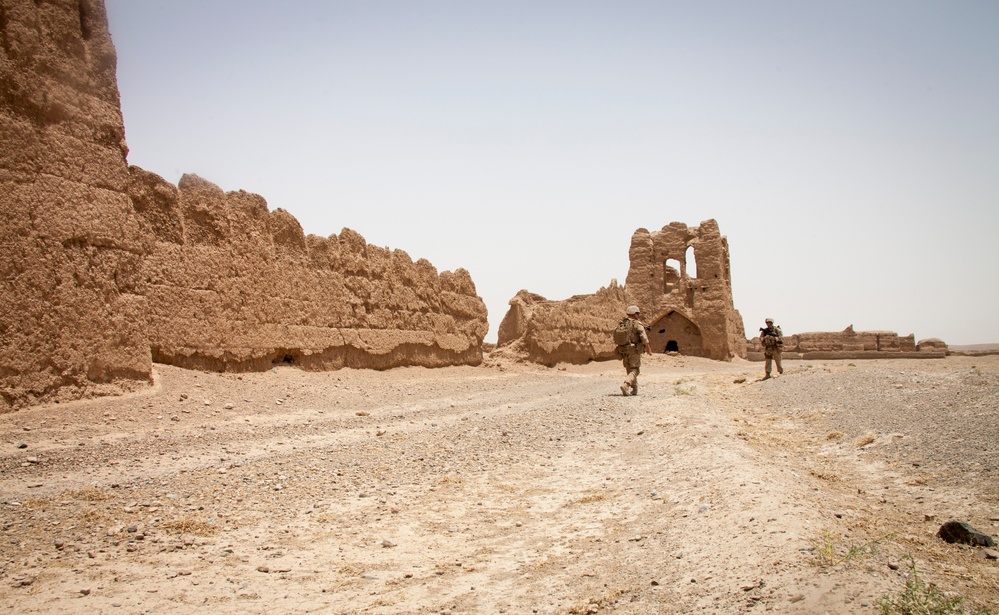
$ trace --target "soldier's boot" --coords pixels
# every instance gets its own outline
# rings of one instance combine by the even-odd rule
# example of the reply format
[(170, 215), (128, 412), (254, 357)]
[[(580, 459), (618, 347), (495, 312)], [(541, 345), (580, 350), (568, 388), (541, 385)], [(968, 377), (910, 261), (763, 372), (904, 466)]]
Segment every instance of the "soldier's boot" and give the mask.
[(620, 389), (622, 393), (622, 395), (627, 396), (629, 395), (629, 388), (630, 388), (627, 382), (625, 382), (621, 384)]
[(638, 394), (638, 384), (637, 379), (632, 385), (632, 391), (631, 395), (633, 396), (637, 396)]

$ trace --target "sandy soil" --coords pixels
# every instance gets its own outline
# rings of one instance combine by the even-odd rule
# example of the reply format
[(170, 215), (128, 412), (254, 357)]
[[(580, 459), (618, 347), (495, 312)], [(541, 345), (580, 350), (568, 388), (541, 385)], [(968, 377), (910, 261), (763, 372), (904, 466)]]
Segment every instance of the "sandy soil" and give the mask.
[(879, 598), (899, 594), (911, 572), (975, 606), (998, 608), (999, 566), (988, 549), (946, 544), (934, 535), (943, 521), (958, 519), (999, 537), (999, 356), (927, 360), (788, 362), (783, 377), (760, 382), (761, 364), (660, 356), (645, 360), (640, 397), (620, 396), (621, 365), (611, 362), (551, 369), (512, 362), (494, 355), (482, 367), (310, 373), (284, 366), (257, 374), (207, 374), (157, 365), (154, 387), (129, 396), (51, 405), (0, 416), (0, 607), (16, 613), (744, 613), (877, 613)]

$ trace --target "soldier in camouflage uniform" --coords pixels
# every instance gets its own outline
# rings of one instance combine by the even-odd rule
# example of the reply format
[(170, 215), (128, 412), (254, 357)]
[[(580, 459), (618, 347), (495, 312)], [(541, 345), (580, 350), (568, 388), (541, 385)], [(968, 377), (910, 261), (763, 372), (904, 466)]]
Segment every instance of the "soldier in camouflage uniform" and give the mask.
[(781, 359), (783, 344), (783, 335), (780, 327), (775, 325), (772, 318), (765, 319), (766, 328), (761, 328), (760, 338), (764, 349), (765, 359), (765, 379), (770, 378), (771, 374), (772, 364), (776, 364), (778, 374), (783, 374)]
[(632, 321), (632, 334), (631, 341), (627, 346), (618, 347), (618, 351), (621, 356), (627, 375), (625, 380), (620, 388), (623, 395), (638, 395), (638, 377), (640, 370), (643, 346), (648, 355), (652, 356), (652, 349), (647, 335), (645, 326), (640, 320), (640, 309), (636, 306), (629, 306), (626, 311), (627, 318)]

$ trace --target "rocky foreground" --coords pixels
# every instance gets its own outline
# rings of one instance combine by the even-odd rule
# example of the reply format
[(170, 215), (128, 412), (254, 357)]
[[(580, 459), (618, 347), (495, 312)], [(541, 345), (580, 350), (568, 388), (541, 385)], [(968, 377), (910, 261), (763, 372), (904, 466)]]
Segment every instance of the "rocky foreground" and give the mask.
[(611, 362), (551, 369), (514, 363), (495, 355), (482, 367), (310, 373), (286, 366), (254, 374), (211, 374), (156, 365), (156, 385), (139, 394), (40, 407), (0, 416), (0, 606), (16, 613), (188, 613), (206, 608), (216, 613), (876, 613), (918, 579), (923, 594), (962, 599), (969, 612), (999, 605), (997, 549), (948, 544), (935, 535), (941, 524), (954, 518), (999, 538), (999, 356), (924, 360), (789, 362), (784, 377), (760, 382), (761, 365), (656, 355), (643, 366), (641, 397), (620, 396), (621, 367)]

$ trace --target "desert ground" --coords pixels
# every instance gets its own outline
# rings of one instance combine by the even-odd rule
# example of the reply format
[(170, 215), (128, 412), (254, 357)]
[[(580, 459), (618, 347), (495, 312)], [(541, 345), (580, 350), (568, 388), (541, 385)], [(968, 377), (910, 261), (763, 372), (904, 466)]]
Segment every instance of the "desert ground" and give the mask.
[(481, 367), (306, 372), (284, 364), (262, 373), (216, 374), (156, 365), (153, 386), (129, 395), (46, 405), (0, 416), (0, 606), (10, 613), (511, 613), (876, 613), (918, 579), (926, 593), (964, 600), (967, 611), (999, 612), (999, 568), (995, 549), (949, 544), (935, 536), (940, 524), (954, 518), (999, 538), (999, 356), (954, 356), (933, 360), (787, 361), (782, 377), (762, 381), (762, 364), (661, 355), (645, 359), (638, 397), (621, 396), (619, 362), (545, 368), (492, 353)]

